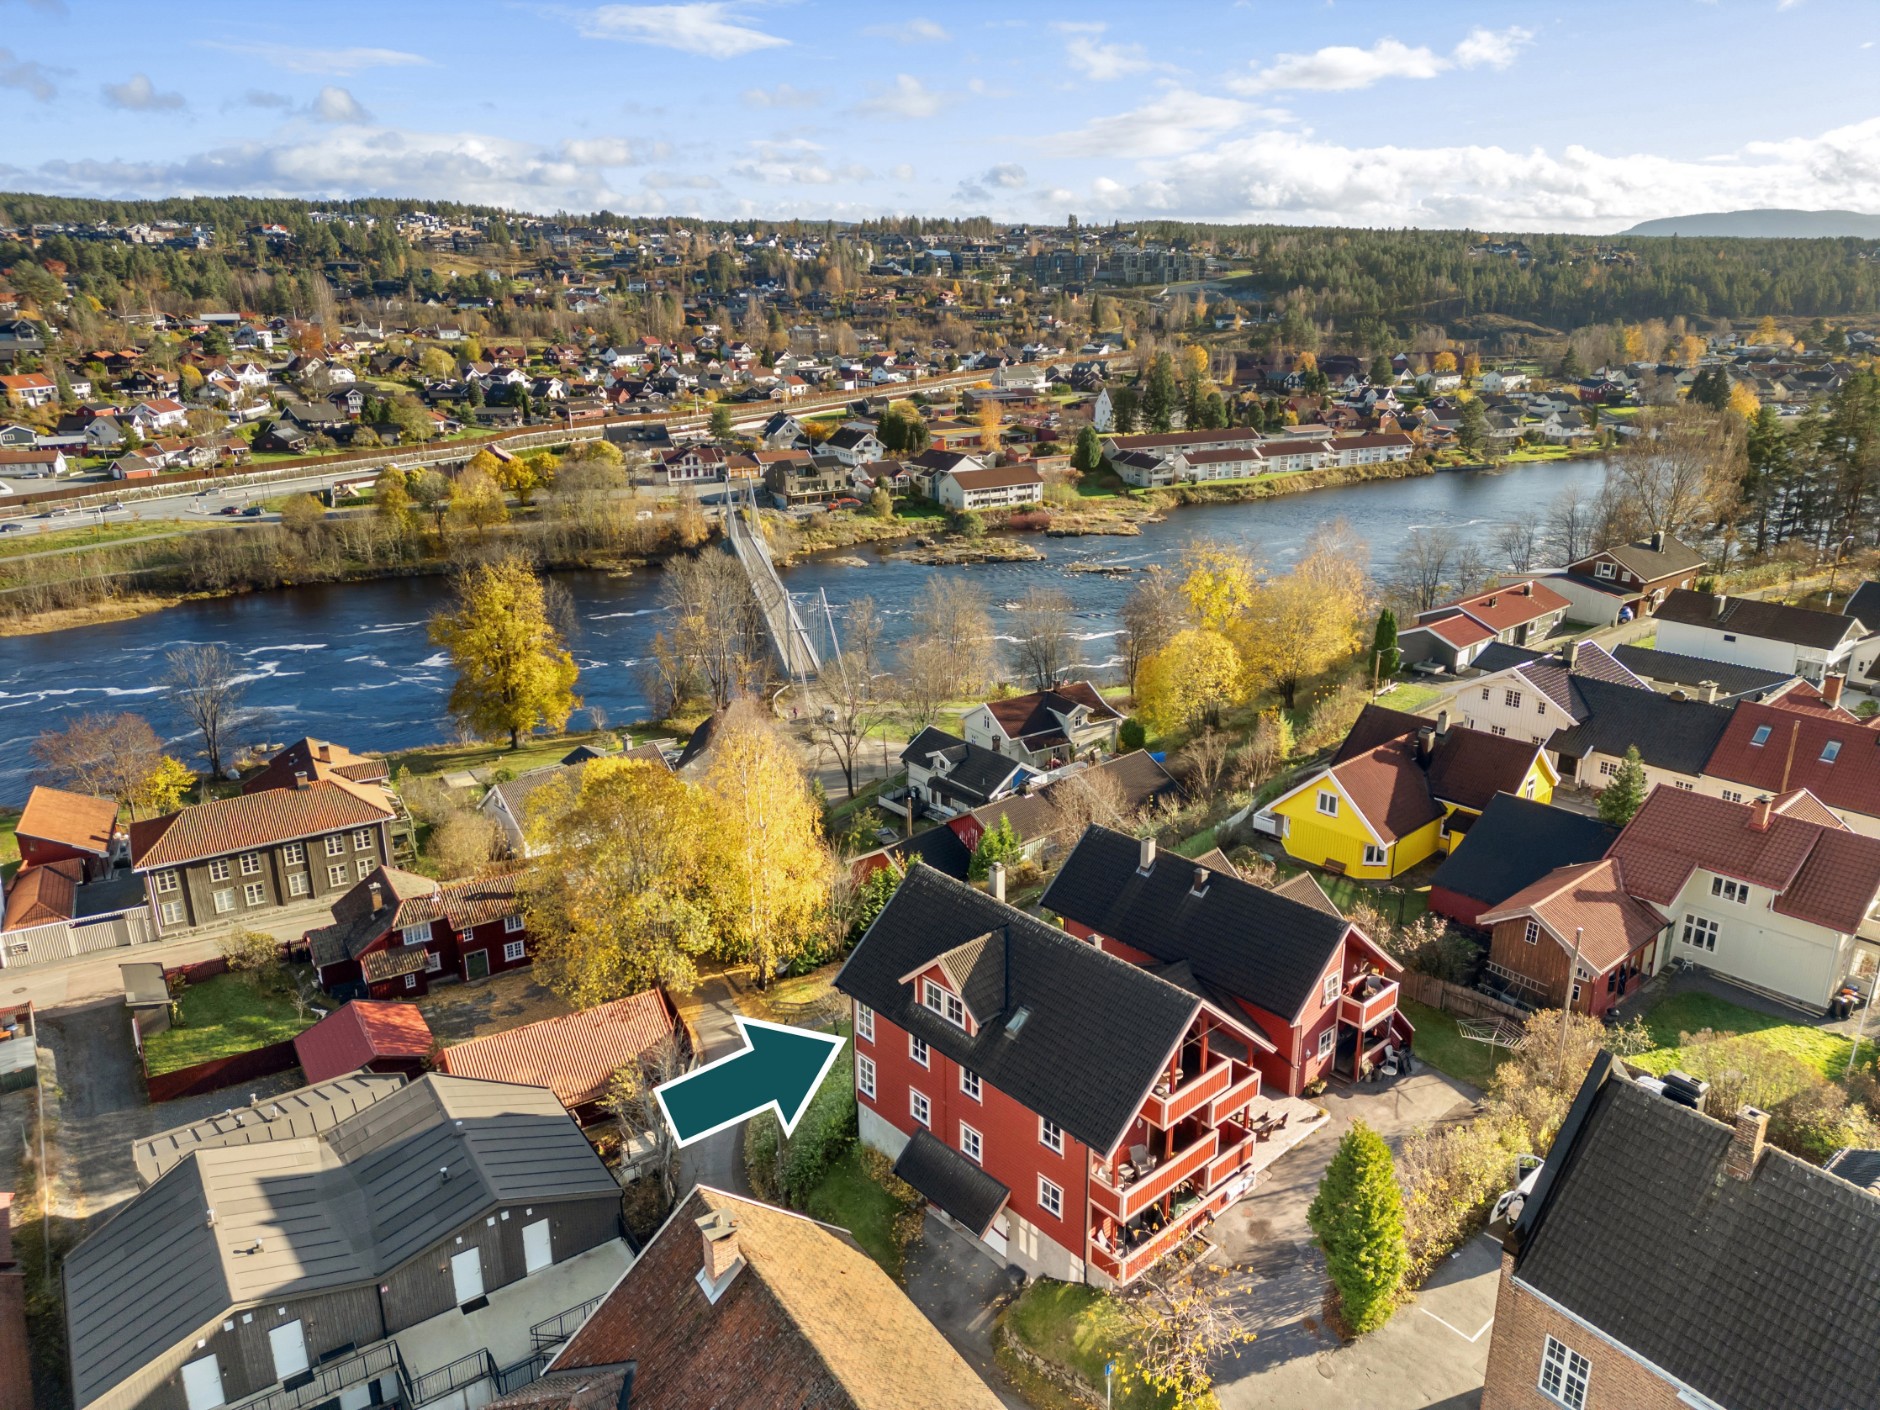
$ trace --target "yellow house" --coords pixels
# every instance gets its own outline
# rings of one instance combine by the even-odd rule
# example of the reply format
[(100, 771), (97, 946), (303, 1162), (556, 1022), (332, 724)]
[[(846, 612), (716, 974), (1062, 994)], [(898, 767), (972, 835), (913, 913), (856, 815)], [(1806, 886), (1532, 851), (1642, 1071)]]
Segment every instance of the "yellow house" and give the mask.
[(1363, 710), (1329, 766), (1282, 795), (1256, 816), (1256, 825), (1279, 838), (1288, 854), (1301, 861), (1360, 879), (1387, 880), (1431, 857), (1450, 850), (1497, 793), (1506, 792), (1548, 803), (1559, 777), (1540, 746), (1451, 724), (1445, 711), (1434, 721), (1372, 705)]

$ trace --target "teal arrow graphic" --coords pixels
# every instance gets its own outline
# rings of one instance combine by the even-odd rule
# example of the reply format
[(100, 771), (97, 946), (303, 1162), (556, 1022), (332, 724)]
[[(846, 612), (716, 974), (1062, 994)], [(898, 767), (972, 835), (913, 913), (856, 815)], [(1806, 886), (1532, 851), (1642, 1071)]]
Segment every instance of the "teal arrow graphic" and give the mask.
[(680, 1148), (734, 1126), (767, 1108), (775, 1111), (786, 1136), (791, 1134), (846, 1041), (843, 1037), (737, 1016), (735, 1021), (746, 1045), (741, 1051), (720, 1058), (656, 1088), (655, 1095)]

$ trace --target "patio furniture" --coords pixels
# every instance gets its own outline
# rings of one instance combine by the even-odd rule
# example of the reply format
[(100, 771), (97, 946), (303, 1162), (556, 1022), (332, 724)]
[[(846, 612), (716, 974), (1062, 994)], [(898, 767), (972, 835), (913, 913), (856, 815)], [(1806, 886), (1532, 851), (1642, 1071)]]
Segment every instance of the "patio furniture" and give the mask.
[(1156, 1162), (1145, 1145), (1138, 1144), (1130, 1146), (1129, 1151), (1130, 1160), (1137, 1171), (1145, 1174), (1154, 1169)]

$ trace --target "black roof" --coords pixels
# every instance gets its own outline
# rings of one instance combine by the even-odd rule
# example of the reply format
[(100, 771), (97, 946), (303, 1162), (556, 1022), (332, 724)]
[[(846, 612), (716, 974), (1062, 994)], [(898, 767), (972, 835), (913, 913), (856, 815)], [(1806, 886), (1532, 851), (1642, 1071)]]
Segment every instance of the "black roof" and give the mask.
[(1470, 664), (1477, 670), (1485, 674), (1496, 673), (1544, 657), (1545, 652), (1498, 641), (1493, 641)]
[(1766, 1147), (1750, 1179), (1735, 1178), (1723, 1169), (1733, 1128), (1638, 1086), (1605, 1060), (1596, 1063), (1511, 1238), (1516, 1279), (1710, 1400), (1737, 1410), (1880, 1405), (1880, 1198), (1780, 1150)]
[[(1445, 859), (1431, 880), (1431, 884), (1494, 907), (1557, 868), (1601, 859), (1621, 829), (1589, 816), (1508, 793), (1498, 793), (1467, 831), (1467, 840)], [(1453, 830), (1461, 815), (1451, 820)]]
[(923, 1129), (914, 1134), (893, 1166), (893, 1173), (978, 1237), (983, 1237), (1011, 1194), (1007, 1186)]
[(1755, 698), (1795, 678), (1793, 674), (1629, 645), (1620, 645), (1613, 652), (1615, 659), (1639, 676), (1655, 681), (1693, 687), (1705, 682), (1715, 682), (1722, 696)]
[[(1107, 1154), (1126, 1133), (1162, 1067), (1201, 1009), (1197, 997), (924, 865), (911, 869), (834, 980), (837, 988), (976, 1074), (1030, 1110), (1049, 1119), (1091, 1148)], [(986, 974), (997, 969), (997, 1008), (989, 1013), (973, 1008), (978, 1030), (971, 1036), (916, 1003), (913, 986), (903, 978), (988, 935), (995, 953), (979, 955), (966, 988), (985, 1005)]]
[(1716, 595), (1677, 588), (1668, 594), (1655, 615), (1661, 620), (1712, 628), (1737, 634), (1825, 649), (1837, 647), (1853, 626), (1849, 619), (1841, 615), (1745, 597), (1726, 597), (1720, 614)]
[(1202, 895), (1193, 892), (1195, 862), (1177, 854), (1159, 853), (1146, 874), (1139, 869), (1140, 842), (1122, 833), (1092, 825), (1066, 859), (1040, 901), (1042, 907), (1167, 963), (1186, 959), (1198, 979), (1289, 1020), (1303, 1009), (1339, 950), (1350, 922), (1236, 877), (1214, 874)]
[(1843, 1148), (1830, 1157), (1824, 1168), (1863, 1188), (1880, 1191), (1880, 1150), (1861, 1148)]
[(1844, 602), (1842, 615), (1855, 618), (1871, 630), (1880, 630), (1880, 581), (1866, 579)]
[(948, 768), (932, 779), (930, 786), (934, 791), (962, 801), (970, 808), (986, 803), (1014, 786), (1014, 774), (1031, 771), (1023, 763), (929, 726), (914, 738), (900, 756), (903, 763), (918, 762), (922, 767), (933, 768), (933, 755), (942, 755)]
[(1654, 691), (1577, 676), (1575, 685), (1590, 714), (1578, 724), (1556, 732), (1545, 747), (1563, 756), (1581, 758), (1595, 752), (1621, 757), (1629, 746), (1636, 746), (1645, 764), (1693, 776), (1700, 775), (1731, 718), (1731, 708), (1690, 699), (1680, 701)]

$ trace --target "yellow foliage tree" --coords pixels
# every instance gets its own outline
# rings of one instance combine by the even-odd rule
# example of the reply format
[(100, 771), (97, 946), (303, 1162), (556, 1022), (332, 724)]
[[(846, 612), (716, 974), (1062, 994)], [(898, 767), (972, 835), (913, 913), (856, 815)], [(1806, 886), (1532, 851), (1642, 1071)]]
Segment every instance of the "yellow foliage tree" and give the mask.
[(1199, 542), (1190, 545), (1183, 555), (1184, 576), (1181, 588), (1195, 622), (1206, 630), (1220, 632), (1241, 617), (1250, 605), (1257, 587), (1257, 577), (1253, 563), (1240, 551), (1223, 543)]
[(1148, 658), (1139, 669), (1136, 696), (1136, 714), (1148, 732), (1159, 736), (1190, 728), (1237, 698), (1244, 665), (1233, 643), (1218, 630), (1190, 628), (1177, 633), (1166, 646)]
[(504, 522), (508, 516), (501, 488), (491, 476), (471, 466), (467, 466), (451, 485), (448, 511), (453, 521), (461, 525), (475, 528), (480, 538), (488, 527)]
[[(1204, 381), (1210, 377), (1210, 355), (1207, 347), (1197, 344), (1191, 344), (1183, 349), (1182, 358), (1184, 374), (1189, 378)], [(1311, 354), (1302, 354), (1308, 358)]]
[(1458, 365), (1455, 354), (1447, 350), (1437, 352), (1432, 362), (1432, 369), (1438, 373), (1452, 373), (1457, 371)]
[(1295, 360), (1295, 370), (1302, 374), (1317, 370), (1317, 357), (1312, 351), (1306, 350), (1298, 353)]
[(180, 807), (183, 798), (196, 782), (196, 775), (177, 759), (163, 755), (126, 798), (134, 818), (140, 809), (150, 816), (160, 816), (174, 811)]
[(1261, 583), (1249, 610), (1232, 634), (1247, 673), (1249, 687), (1277, 689), (1289, 710), (1295, 707), (1297, 690), (1303, 682), (1328, 670), (1359, 646), (1358, 624), (1367, 598), (1365, 569), (1355, 546), (1323, 540), (1309, 551), (1291, 573)]
[(561, 462), (559, 457), (546, 449), (529, 454), (513, 457), (506, 463), (501, 464), (494, 478), (503, 489), (516, 496), (521, 505), (530, 505), (535, 490), (551, 486)]
[(1642, 358), (1645, 352), (1645, 343), (1644, 330), (1640, 325), (1630, 324), (1623, 327), (1621, 337), (1622, 353), (1625, 361), (1636, 361)]
[(1481, 360), (1478, 354), (1470, 353), (1464, 357), (1461, 370), (1465, 378), (1472, 380), (1481, 374)]
[(1773, 316), (1765, 315), (1759, 322), (1754, 334), (1754, 341), (1759, 345), (1768, 345), (1777, 343), (1780, 339), (1780, 334)]
[(430, 623), (431, 640), (449, 651), (459, 675), (447, 702), (452, 717), (481, 736), (508, 733), (512, 749), (518, 746), (521, 733), (544, 725), (560, 730), (581, 700), (573, 693), (579, 670), (549, 619), (541, 582), (527, 562), (511, 554), (467, 570), (456, 583), (457, 609), (438, 612)]
[(1003, 418), (999, 403), (988, 401), (977, 412), (975, 422), (979, 429), (979, 436), (982, 448), (986, 451), (993, 452), (999, 448)]
[(1707, 351), (1707, 343), (1702, 337), (1692, 334), (1685, 334), (1679, 338), (1675, 349), (1676, 359), (1683, 366), (1695, 366)]
[(1754, 419), (1760, 410), (1760, 400), (1745, 382), (1738, 382), (1732, 385), (1728, 405), (1730, 410), (1747, 421)]

